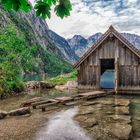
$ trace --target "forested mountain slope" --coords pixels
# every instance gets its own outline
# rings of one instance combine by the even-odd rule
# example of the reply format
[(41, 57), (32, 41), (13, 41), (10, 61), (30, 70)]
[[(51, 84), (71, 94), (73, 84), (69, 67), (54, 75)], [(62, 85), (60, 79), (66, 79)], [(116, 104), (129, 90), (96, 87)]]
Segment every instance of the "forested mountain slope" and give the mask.
[[(7, 29), (10, 32), (14, 33), (16, 37), (22, 37), (23, 41), (23, 46), (27, 48), (27, 50), (30, 49), (34, 50), (34, 51), (30, 57), (33, 57), (35, 61), (31, 63), (29, 67), (33, 67), (28, 70), (26, 70), (23, 66), (23, 64), (20, 65), (22, 73), (22, 75), (27, 74), (41, 74), (45, 73), (49, 76), (55, 76), (63, 72), (67, 72), (71, 70), (71, 66), (68, 62), (68, 60), (65, 56), (65, 55), (52, 41), (48, 35), (48, 27), (47, 23), (40, 18), (35, 16), (35, 11), (33, 10), (28, 14), (26, 14), (22, 12), (17, 13), (11, 10), (12, 11), (6, 11), (1, 5), (0, 10), (0, 23), (1, 37), (0, 39), (1, 43), (0, 45), (2, 45), (2, 41), (3, 41), (3, 45), (5, 40), (2, 40), (2, 35), (4, 35)], [(7, 37), (13, 41), (17, 38), (12, 37), (15, 37), (11, 35), (7, 36)], [(9, 44), (9, 50), (11, 49)], [(13, 46), (13, 49), (17, 49), (16, 47), (14, 48)], [(0, 49), (2, 50), (2, 46)], [(8, 43), (7, 46), (8, 48)], [(19, 47), (20, 49), (20, 44)]]

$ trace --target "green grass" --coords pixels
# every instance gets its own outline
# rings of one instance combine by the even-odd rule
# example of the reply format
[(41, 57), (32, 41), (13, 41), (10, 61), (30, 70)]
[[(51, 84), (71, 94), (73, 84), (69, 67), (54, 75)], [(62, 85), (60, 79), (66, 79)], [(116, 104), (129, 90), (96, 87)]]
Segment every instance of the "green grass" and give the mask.
[(77, 80), (77, 72), (78, 71), (74, 70), (72, 72), (68, 74), (60, 75), (56, 77), (49, 79), (48, 82), (54, 85), (63, 85), (67, 83), (67, 81), (76, 80)]

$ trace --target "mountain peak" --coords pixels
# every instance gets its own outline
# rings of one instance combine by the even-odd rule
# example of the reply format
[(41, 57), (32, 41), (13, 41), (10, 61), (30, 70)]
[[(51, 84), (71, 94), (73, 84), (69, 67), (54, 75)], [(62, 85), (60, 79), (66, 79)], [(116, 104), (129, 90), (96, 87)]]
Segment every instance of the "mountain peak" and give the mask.
[[(86, 39), (80, 35), (75, 35), (70, 39), (67, 40), (69, 44), (76, 54), (80, 57), (85, 53), (88, 49), (89, 48), (101, 37), (102, 33), (101, 32), (97, 32), (99, 33), (96, 33), (92, 35)], [(133, 45), (139, 49), (140, 49), (140, 36), (134, 34), (126, 33), (122, 33), (123, 36), (130, 41)]]
[(85, 39), (83, 36), (79, 35), (74, 35), (73, 38), (75, 39), (79, 38), (80, 39)]

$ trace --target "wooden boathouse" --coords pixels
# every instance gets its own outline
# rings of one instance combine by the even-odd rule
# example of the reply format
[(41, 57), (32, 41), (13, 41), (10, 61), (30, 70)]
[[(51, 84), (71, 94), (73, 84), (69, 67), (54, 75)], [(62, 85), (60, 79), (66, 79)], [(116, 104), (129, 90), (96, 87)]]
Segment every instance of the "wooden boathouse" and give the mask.
[(135, 47), (125, 38), (117, 31), (115, 30), (113, 26), (110, 26), (109, 28), (93, 46), (89, 49), (73, 67), (78, 70), (78, 88), (81, 89), (86, 89), (99, 90), (102, 88), (101, 85), (101, 77), (103, 73), (104, 73), (106, 69), (110, 69), (114, 70), (114, 85), (113, 89), (118, 92), (139, 92), (140, 94), (140, 51)]

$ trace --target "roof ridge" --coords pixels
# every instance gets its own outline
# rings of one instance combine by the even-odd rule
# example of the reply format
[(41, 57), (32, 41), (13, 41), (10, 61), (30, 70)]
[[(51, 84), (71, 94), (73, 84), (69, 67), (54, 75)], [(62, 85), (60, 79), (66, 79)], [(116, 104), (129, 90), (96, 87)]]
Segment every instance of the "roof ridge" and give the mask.
[(123, 43), (134, 53), (139, 57), (140, 57), (140, 50), (139, 50), (131, 43), (122, 35), (111, 25), (107, 31), (98, 39), (92, 47), (87, 50), (87, 52), (85, 52), (83, 56), (82, 56), (78, 62), (73, 65), (73, 68), (75, 68), (81, 64), (95, 49), (96, 51), (96, 49), (100, 44), (101, 43), (105, 40), (103, 39), (107, 39), (105, 38), (111, 33), (112, 33)]
[(140, 58), (140, 50), (135, 47), (129, 40), (128, 42), (128, 38), (127, 40), (122, 34), (120, 34), (117, 30), (113, 29), (113, 33), (114, 31), (120, 38), (121, 39), (130, 47), (132, 48), (130, 49), (132, 49), (139, 54), (136, 55), (139, 55)]

